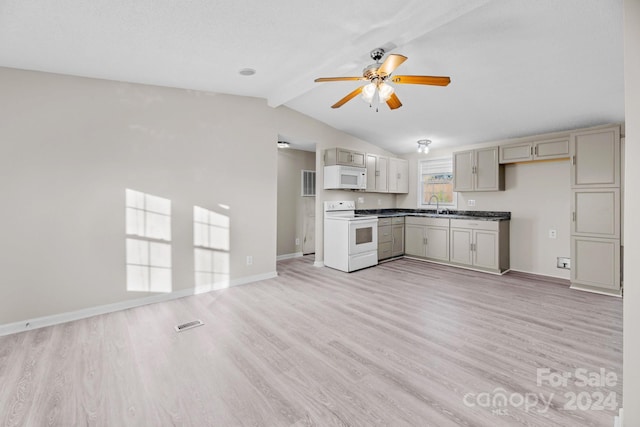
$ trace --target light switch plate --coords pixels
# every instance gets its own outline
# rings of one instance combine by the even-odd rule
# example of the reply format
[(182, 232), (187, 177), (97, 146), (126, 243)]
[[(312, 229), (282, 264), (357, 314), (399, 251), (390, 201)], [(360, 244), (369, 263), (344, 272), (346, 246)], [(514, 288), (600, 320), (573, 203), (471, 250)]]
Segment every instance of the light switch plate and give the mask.
[(549, 229), (548, 233), (548, 237), (551, 239), (556, 239), (557, 237), (557, 230), (553, 229)]
[(476, 201), (472, 199), (469, 199), (467, 202), (468, 206), (476, 206)]

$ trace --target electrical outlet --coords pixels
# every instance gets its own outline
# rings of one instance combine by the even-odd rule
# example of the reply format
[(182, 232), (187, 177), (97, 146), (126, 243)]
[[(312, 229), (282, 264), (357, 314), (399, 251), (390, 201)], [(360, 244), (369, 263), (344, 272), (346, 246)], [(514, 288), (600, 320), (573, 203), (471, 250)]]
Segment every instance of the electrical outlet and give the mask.
[(557, 268), (566, 269), (571, 269), (571, 265), (570, 258), (566, 257), (557, 257)]
[(476, 206), (476, 201), (472, 199), (470, 199), (467, 201), (467, 205), (470, 206)]
[(548, 237), (551, 239), (556, 239), (557, 237), (557, 231), (554, 229), (549, 229), (548, 233)]
[(298, 238), (295, 239), (295, 244), (296, 246), (300, 245), (300, 239)]
[(364, 203), (365, 199), (364, 201), (364, 197), (358, 197), (357, 200), (357, 202), (361, 204)]
[(246, 259), (246, 265), (248, 265), (248, 266), (253, 264), (253, 257), (251, 256), (247, 256)]

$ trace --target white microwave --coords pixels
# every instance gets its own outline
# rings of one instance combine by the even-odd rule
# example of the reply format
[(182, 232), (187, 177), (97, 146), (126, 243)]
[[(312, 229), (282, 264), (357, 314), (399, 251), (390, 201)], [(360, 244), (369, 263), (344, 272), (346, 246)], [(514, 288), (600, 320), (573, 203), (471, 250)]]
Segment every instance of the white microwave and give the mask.
[(367, 181), (366, 176), (366, 168), (340, 165), (324, 166), (324, 189), (343, 189), (362, 190), (366, 189), (366, 185)]

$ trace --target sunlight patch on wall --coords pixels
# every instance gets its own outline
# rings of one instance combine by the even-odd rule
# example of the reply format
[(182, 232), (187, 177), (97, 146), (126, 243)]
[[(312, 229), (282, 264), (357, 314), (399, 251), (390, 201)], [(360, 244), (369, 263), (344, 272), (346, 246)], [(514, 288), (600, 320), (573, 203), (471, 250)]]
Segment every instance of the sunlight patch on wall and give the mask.
[(134, 292), (172, 292), (171, 232), (171, 200), (126, 188), (126, 250), (127, 290)]
[(222, 289), (229, 286), (230, 273), (229, 269), (230, 249), (230, 224), (229, 217), (201, 207), (194, 206), (194, 263), (196, 292), (206, 292), (211, 290)]

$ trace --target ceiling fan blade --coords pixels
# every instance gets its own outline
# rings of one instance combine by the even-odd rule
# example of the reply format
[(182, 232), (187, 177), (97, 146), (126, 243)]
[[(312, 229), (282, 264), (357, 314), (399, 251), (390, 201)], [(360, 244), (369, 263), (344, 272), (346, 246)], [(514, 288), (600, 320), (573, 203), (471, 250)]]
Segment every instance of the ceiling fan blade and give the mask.
[(395, 54), (390, 54), (378, 69), (377, 74), (381, 76), (387, 76), (391, 74), (397, 67), (407, 60), (406, 56)]
[(356, 89), (340, 100), (334, 104), (331, 108), (338, 108), (345, 104), (345, 103), (349, 101), (360, 94), (362, 91), (364, 86), (361, 86)]
[(326, 78), (318, 78), (313, 81), (318, 82), (324, 82), (343, 81), (348, 81), (367, 80), (363, 77), (328, 77)]
[(404, 84), (417, 84), (428, 85), (443, 86), (447, 86), (451, 81), (449, 77), (439, 76), (418, 76), (396, 75), (390, 79), (393, 83)]
[(390, 109), (393, 110), (398, 108), (402, 106), (402, 104), (399, 99), (396, 95), (394, 92), (386, 102)]

